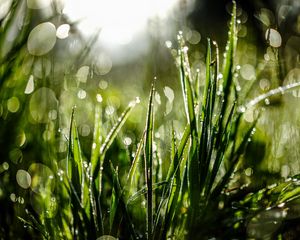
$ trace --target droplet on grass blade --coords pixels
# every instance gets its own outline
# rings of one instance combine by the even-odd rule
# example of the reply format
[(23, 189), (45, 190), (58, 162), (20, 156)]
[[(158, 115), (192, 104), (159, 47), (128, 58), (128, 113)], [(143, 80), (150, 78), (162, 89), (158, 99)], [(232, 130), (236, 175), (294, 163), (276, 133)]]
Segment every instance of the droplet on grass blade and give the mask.
[(56, 27), (50, 22), (46, 22), (38, 25), (30, 32), (27, 43), (27, 47), (30, 54), (36, 56), (41, 56), (48, 53), (48, 52), (52, 50), (56, 42)]

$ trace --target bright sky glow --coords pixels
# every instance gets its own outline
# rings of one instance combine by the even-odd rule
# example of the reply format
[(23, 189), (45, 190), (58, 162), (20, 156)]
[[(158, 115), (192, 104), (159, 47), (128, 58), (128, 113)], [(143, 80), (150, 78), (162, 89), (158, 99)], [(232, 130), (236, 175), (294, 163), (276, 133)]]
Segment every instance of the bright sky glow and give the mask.
[(83, 33), (89, 35), (93, 33), (98, 29), (101, 29), (100, 40), (104, 45), (124, 45), (130, 43), (134, 36), (145, 29), (149, 20), (152, 18), (156, 18), (163, 19), (167, 17), (169, 12), (179, 0), (103, 0), (66, 0), (65, 6), (63, 12), (73, 21), (80, 20), (79, 27)]

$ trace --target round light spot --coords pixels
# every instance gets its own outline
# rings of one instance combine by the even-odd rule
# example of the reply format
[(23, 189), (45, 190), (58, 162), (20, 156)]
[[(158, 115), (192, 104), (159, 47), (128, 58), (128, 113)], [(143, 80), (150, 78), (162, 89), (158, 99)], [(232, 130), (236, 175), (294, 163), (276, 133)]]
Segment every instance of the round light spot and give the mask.
[(123, 143), (127, 146), (131, 145), (132, 141), (133, 140), (129, 137), (125, 137), (123, 142), (125, 142)]
[(267, 79), (261, 79), (259, 83), (260, 88), (265, 91), (269, 90), (270, 88), (270, 81)]
[(7, 107), (10, 112), (14, 113), (18, 111), (20, 106), (20, 103), (18, 98), (17, 97), (14, 97), (10, 98), (7, 102)]
[(30, 113), (34, 121), (40, 123), (46, 123), (50, 120), (49, 117), (49, 113), (54, 110), (57, 109), (57, 100), (55, 94), (51, 89), (44, 87), (42, 87), (33, 93), (29, 103), (29, 107)]
[(91, 130), (90, 126), (86, 124), (82, 124), (81, 126), (80, 124), (79, 131), (80, 135), (84, 137), (88, 136), (90, 134)]
[(29, 175), (30, 173), (31, 179), (31, 183), (30, 187), (33, 192), (40, 194), (46, 194), (53, 191), (55, 184), (55, 180), (54, 175), (51, 169), (45, 165), (40, 163), (35, 163), (31, 164), (28, 170)]
[(104, 80), (101, 80), (99, 83), (99, 88), (105, 90), (108, 86), (108, 82)]
[(16, 197), (15, 193), (11, 193), (10, 196), (10, 198), (12, 202), (16, 202), (17, 201), (17, 197)]
[(187, 32), (186, 37), (188, 42), (192, 44), (198, 44), (200, 42), (201, 38), (201, 36), (199, 32), (194, 30), (191, 30)]
[(172, 42), (168, 40), (168, 41), (165, 42), (166, 47), (170, 49), (172, 46)]
[(253, 174), (253, 169), (251, 168), (247, 168), (245, 171), (245, 175), (249, 177)]
[(254, 80), (256, 76), (255, 70), (254, 66), (253, 66), (249, 64), (246, 64), (242, 66), (240, 72), (241, 76), (246, 80)]
[(77, 95), (79, 99), (85, 99), (87, 94), (86, 95), (86, 91), (81, 89), (79, 90)]
[(266, 30), (265, 37), (268, 42), (269, 42), (270, 46), (277, 48), (281, 46), (282, 42), (282, 39), (280, 34), (277, 30), (270, 28)]
[(6, 162), (5, 161), (2, 165), (2, 166), (4, 170), (8, 170), (9, 168), (9, 164)]
[(107, 54), (102, 53), (102, 54), (98, 55), (100, 56), (96, 59), (95, 66), (95, 70), (96, 74), (103, 75), (105, 75), (110, 72), (110, 71), (112, 67), (112, 62), (110, 58)]
[(64, 24), (60, 25), (57, 29), (56, 34), (57, 38), (62, 39), (64, 39), (68, 37), (69, 36), (70, 26), (69, 24)]
[(55, 26), (51, 23), (50, 22), (46, 22), (38, 25), (30, 32), (27, 43), (27, 46), (29, 53), (35, 56), (41, 56), (51, 51), (54, 46), (56, 42), (56, 30)]
[(17, 171), (16, 178), (17, 182), (19, 186), (25, 189), (29, 188), (31, 184), (31, 177), (29, 173), (26, 171), (21, 169)]
[(31, 9), (40, 9), (50, 6), (50, 5), (52, 1), (53, 0), (27, 0), (27, 7)]
[(101, 95), (102, 94), (97, 94), (96, 97), (97, 102), (99, 102), (99, 103), (103, 101), (103, 99)]

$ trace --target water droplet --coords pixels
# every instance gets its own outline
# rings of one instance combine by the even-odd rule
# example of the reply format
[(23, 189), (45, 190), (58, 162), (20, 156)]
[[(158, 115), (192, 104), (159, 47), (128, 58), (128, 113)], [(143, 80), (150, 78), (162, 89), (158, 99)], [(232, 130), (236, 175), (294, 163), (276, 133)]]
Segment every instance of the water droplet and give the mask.
[(170, 41), (166, 41), (165, 44), (167, 48), (171, 48), (172, 46), (172, 42)]
[(128, 146), (132, 144), (132, 139), (129, 137), (125, 137), (123, 142), (124, 142), (125, 145)]
[(82, 89), (80, 89), (77, 94), (78, 98), (81, 99), (85, 99), (87, 95), (86, 91)]
[(264, 101), (266, 105), (270, 105), (270, 101), (267, 97)]

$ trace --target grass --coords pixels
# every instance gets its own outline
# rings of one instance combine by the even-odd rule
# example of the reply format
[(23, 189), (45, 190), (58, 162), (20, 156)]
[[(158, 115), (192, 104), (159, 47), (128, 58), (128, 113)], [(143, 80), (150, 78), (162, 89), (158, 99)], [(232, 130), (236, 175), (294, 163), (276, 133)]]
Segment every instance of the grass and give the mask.
[[(58, 155), (56, 137), (60, 123), (57, 119), (47, 142), (33, 126), (32, 142), (38, 144), (29, 155), (42, 156), (41, 162), (44, 170), (38, 180), (43, 183), (43, 175), (48, 171), (54, 173), (45, 182), (38, 192), (23, 191), (27, 194), (25, 212), (20, 211), (18, 224), (29, 228), (26, 234), (45, 239), (106, 239), (100, 236), (108, 235), (121, 239), (218, 239), (273, 238), (282, 239), (297, 233), (289, 228), (299, 219), (297, 204), (299, 200), (299, 176), (283, 180), (278, 180), (275, 185), (259, 187), (249, 185), (233, 187), (239, 180), (239, 171), (243, 171), (243, 161), (259, 120), (259, 115), (250, 123), (245, 122), (243, 116), (247, 109), (255, 107), (260, 108), (259, 103), (275, 95), (281, 94), (299, 87), (299, 83), (290, 84), (269, 91), (249, 101), (241, 97), (245, 94), (238, 91), (236, 68), (237, 34), (236, 5), (234, 2), (231, 18), (227, 44), (221, 65), (218, 43), (207, 39), (204, 77), (191, 68), (187, 46), (182, 34), (178, 33), (177, 52), (175, 58), (182, 95), (183, 117), (179, 117), (184, 127), (183, 133), (175, 128), (173, 122), (158, 122), (169, 129), (170, 134), (166, 138), (169, 142), (163, 147), (155, 136), (157, 120), (155, 98), (158, 79), (153, 80), (147, 104), (147, 112), (144, 117), (145, 126), (132, 150), (124, 151), (124, 145), (119, 139), (127, 127), (126, 122), (140, 103), (138, 98), (129, 103), (117, 119), (108, 119), (103, 110), (106, 106), (100, 99), (93, 107), (93, 138), (86, 142), (80, 135), (77, 121), (87, 113), (73, 107), (68, 126), (68, 133), (63, 132), (60, 136), (67, 150), (65, 161), (56, 161)], [(22, 40), (16, 40), (15, 47), (11, 48), (11, 52), (1, 58), (1, 98), (6, 99), (4, 91), (11, 80), (11, 68), (15, 69), (24, 57), (22, 50)], [(1, 136), (8, 136), (9, 121), (5, 118), (6, 126), (1, 131)], [(52, 124), (42, 123), (40, 127), (47, 130)], [(16, 89), (24, 88), (24, 81), (16, 85)], [(0, 41), (4, 42), (3, 37), (6, 30), (3, 26)], [(37, 184), (32, 176), (31, 187)], [(31, 124), (20, 122), (22, 128)], [(51, 186), (51, 178), (56, 182), (55, 186)], [(41, 146), (42, 154), (34, 152), (40, 152), (37, 146)], [(273, 221), (279, 221), (281, 225), (276, 225)], [(9, 171), (16, 172), (18, 167)], [(20, 96), (26, 102), (28, 98)], [(23, 114), (30, 110), (25, 108)], [(10, 179), (16, 176), (12, 173)]]

